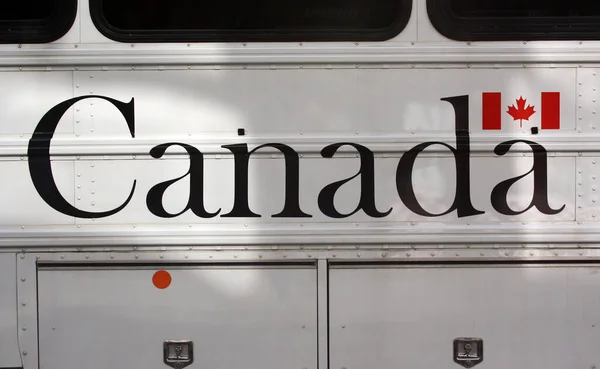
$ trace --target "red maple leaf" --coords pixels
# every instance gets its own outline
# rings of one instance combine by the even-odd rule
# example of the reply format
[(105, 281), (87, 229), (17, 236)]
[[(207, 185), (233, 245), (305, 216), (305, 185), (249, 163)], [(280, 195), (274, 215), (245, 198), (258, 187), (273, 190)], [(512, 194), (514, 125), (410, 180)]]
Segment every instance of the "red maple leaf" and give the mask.
[(517, 104), (516, 109), (514, 105), (508, 107), (507, 113), (513, 117), (513, 120), (520, 120), (520, 127), (522, 127), (522, 121), (523, 119), (527, 120), (535, 113), (534, 106), (528, 105), (526, 109), (525, 106), (527, 100), (522, 98), (522, 96), (516, 100)]

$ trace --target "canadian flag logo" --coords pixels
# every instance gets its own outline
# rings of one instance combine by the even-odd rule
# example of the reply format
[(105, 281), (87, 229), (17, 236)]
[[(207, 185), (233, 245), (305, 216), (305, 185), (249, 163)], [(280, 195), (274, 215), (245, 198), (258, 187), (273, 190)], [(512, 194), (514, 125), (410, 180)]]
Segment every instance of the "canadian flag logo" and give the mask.
[[(534, 106), (527, 103), (527, 99), (522, 96), (515, 99), (513, 104), (505, 107), (502, 104), (502, 94), (499, 92), (484, 92), (482, 95), (482, 130), (500, 130), (502, 127), (502, 114), (509, 114), (513, 119), (513, 121), (518, 121), (520, 129), (523, 125), (523, 120), (529, 121), (529, 118), (538, 113), (538, 109)], [(541, 129), (560, 129), (560, 92), (541, 92), (541, 103), (539, 109), (541, 116)]]

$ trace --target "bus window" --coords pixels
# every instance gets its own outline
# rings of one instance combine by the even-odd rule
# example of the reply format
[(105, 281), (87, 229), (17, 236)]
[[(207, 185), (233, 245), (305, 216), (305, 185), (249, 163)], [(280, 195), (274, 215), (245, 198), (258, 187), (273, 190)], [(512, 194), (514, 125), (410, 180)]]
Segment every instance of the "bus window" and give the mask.
[(263, 42), (278, 41), (379, 41), (389, 39), (399, 34), (407, 24), (412, 8), (412, 0), (258, 0), (252, 1), (232, 0), (90, 0), (90, 8), (93, 21), (101, 32), (111, 39), (123, 42), (244, 42), (259, 41)]
[(430, 19), (436, 29), (443, 35), (454, 40), (467, 41), (538, 40), (576, 40), (585, 39), (589, 40), (600, 39), (600, 2), (583, 0), (558, 1), (538, 0), (427, 0), (427, 8)]
[(77, 8), (77, 0), (24, 0), (12, 1), (6, 0), (0, 2), (0, 43), (6, 44), (13, 43), (45, 43), (55, 41), (65, 35), (72, 26), (76, 16)]

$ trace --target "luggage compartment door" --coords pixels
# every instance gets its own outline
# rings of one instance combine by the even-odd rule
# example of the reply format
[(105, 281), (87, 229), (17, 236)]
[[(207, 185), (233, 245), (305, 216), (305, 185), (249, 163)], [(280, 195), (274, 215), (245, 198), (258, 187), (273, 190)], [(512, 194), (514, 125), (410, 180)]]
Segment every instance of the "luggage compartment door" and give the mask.
[(41, 267), (38, 272), (39, 334), (39, 356), (43, 369), (114, 369), (129, 368), (162, 369), (172, 368), (205, 369), (257, 368), (264, 369), (317, 369), (317, 275), (315, 265), (292, 265), (276, 266), (260, 265), (174, 266), (156, 266), (67, 267), (63, 266)]
[(332, 265), (330, 272), (330, 367), (335, 369), (462, 368), (542, 368), (546, 369), (593, 368), (600, 365), (600, 267), (596, 265), (530, 265), (520, 264), (498, 265), (349, 265)]

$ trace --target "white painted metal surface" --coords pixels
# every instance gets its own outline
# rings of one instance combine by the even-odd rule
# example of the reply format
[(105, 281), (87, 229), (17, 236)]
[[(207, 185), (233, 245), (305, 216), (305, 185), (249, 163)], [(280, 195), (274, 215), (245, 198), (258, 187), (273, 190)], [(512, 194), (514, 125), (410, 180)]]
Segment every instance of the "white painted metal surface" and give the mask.
[[(594, 187), (593, 170), (578, 167), (579, 161), (596, 159), (594, 68), (499, 68), (495, 69), (441, 68), (312, 68), (160, 69), (135, 70), (118, 68), (0, 74), (8, 86), (15, 84), (22, 95), (59, 88), (58, 93), (46, 95), (26, 110), (23, 102), (8, 104), (2, 114), (9, 120), (22, 116), (22, 127), (7, 123), (0, 141), (6, 160), (0, 161), (0, 171), (13, 174), (16, 179), (0, 184), (10, 206), (0, 209), (0, 232), (13, 246), (30, 245), (40, 234), (51, 234), (50, 241), (75, 243), (84, 234), (83, 247), (93, 238), (111, 235), (117, 244), (137, 244), (151, 232), (158, 232), (164, 237), (153, 242), (175, 244), (183, 226), (196, 244), (237, 243), (230, 236), (242, 236), (244, 244), (289, 243), (292, 234), (295, 243), (351, 242), (339, 235), (385, 243), (410, 242), (436, 242), (438, 232), (463, 234), (450, 242), (472, 242), (470, 236), (487, 235), (486, 242), (528, 242), (536, 238), (549, 242), (590, 242), (597, 237), (594, 217), (578, 213), (594, 206), (594, 196), (583, 196), (582, 189)], [(70, 98), (95, 95), (113, 98), (125, 103), (134, 101), (134, 138), (121, 112), (109, 102), (95, 97), (79, 101), (62, 116), (51, 144), (53, 176), (62, 197), (78, 209), (90, 212), (108, 211), (122, 205), (136, 182), (133, 198), (122, 211), (108, 217), (76, 218), (52, 209), (34, 189), (26, 162), (31, 159), (25, 156), (35, 126), (51, 107)], [(174, 217), (159, 217), (149, 209), (147, 194), (157, 184), (184, 176), (191, 162), (180, 148), (169, 148), (161, 161), (148, 155), (153, 147), (166, 142), (187, 144), (204, 153), (202, 174), (205, 210), (220, 213), (207, 219), (189, 211)], [(286, 185), (284, 159), (278, 151), (263, 149), (251, 157), (248, 169), (248, 200), (250, 209), (262, 217), (222, 217), (234, 208), (235, 191), (234, 158), (231, 151), (221, 146), (247, 142), (250, 150), (267, 143), (290, 145), (299, 159), (298, 200), (301, 209), (312, 217), (270, 217), (283, 209)], [(498, 144), (512, 140), (534, 141), (546, 150), (547, 175), (539, 169), (514, 183), (506, 195), (508, 207), (517, 212), (527, 208), (534, 193), (533, 177), (539, 173), (548, 186), (538, 184), (536, 192), (547, 191), (548, 206), (562, 211), (552, 215), (535, 207), (517, 216), (492, 207), (492, 190), (501, 182), (527, 174), (533, 166), (532, 150), (527, 144), (515, 144), (506, 155), (493, 153)], [(439, 143), (429, 147), (417, 157), (413, 170), (398, 172), (399, 161), (413, 148), (425, 142), (441, 142), (455, 148), (457, 111), (442, 98), (468, 96), (468, 129), (470, 137), (470, 175), (456, 169), (453, 154)], [(457, 181), (470, 184), (470, 197), (475, 209), (484, 213), (460, 217), (455, 210), (443, 216), (423, 215), (408, 207), (397, 187), (401, 178), (410, 178), (419, 207), (432, 214), (443, 214), (454, 202)], [(371, 192), (378, 212), (390, 214), (379, 217), (361, 210), (350, 216), (333, 217), (318, 203), (319, 195), (328, 184), (347, 179), (334, 196), (335, 212), (352, 214), (364, 192)], [(199, 194), (199, 187), (190, 188), (189, 175), (167, 189), (161, 203), (173, 215), (185, 210), (191, 193)], [(531, 127), (541, 127), (542, 92), (560, 92), (560, 128), (532, 134)], [(500, 130), (482, 130), (482, 93), (500, 92)], [(365, 169), (351, 181), (361, 167), (355, 148), (343, 147), (331, 158), (324, 158), (321, 149), (339, 142), (357, 143), (373, 152), (373, 177)], [(506, 112), (521, 96), (534, 108), (533, 115), (520, 123)], [(10, 90), (0, 91), (0, 101), (15, 99)], [(361, 187), (361, 178), (373, 183), (373, 191)], [(580, 230), (591, 226), (591, 238)], [(551, 236), (547, 228), (563, 230)], [(21, 215), (16, 204), (25, 204)]]
[(0, 293), (2, 297), (0, 300), (0, 367), (5, 368), (14, 368), (22, 366), (19, 352), (17, 312), (17, 283), (16, 260), (15, 254), (9, 253), (0, 254)]
[(187, 368), (221, 368), (244, 367), (273, 369), (288, 368), (302, 368), (313, 369), (317, 367), (317, 276), (315, 267), (295, 267), (225, 266), (167, 267), (173, 282), (165, 289), (158, 289), (152, 283), (153, 274), (163, 266), (138, 267), (83, 269), (61, 268), (41, 269), (38, 274), (40, 359), (43, 368), (53, 369), (115, 368), (130, 367), (163, 368), (163, 340), (192, 340), (194, 344), (194, 363)]
[(433, 264), (428, 267), (391, 267), (335, 268), (330, 271), (330, 367), (363, 369), (378, 368), (417, 368), (421, 367), (460, 368), (453, 361), (453, 339), (460, 337), (477, 337), (483, 339), (483, 362), (476, 367), (482, 368), (526, 367), (531, 368), (590, 368), (599, 364), (600, 356), (597, 347), (600, 341), (599, 323), (600, 297), (596, 292), (600, 276), (596, 265), (527, 266), (523, 265), (501, 266), (497, 265), (447, 266)]

